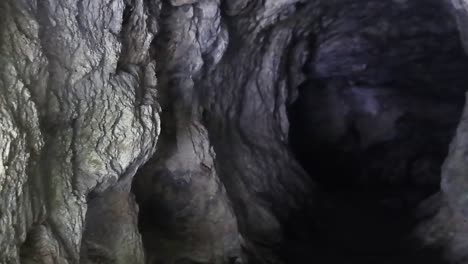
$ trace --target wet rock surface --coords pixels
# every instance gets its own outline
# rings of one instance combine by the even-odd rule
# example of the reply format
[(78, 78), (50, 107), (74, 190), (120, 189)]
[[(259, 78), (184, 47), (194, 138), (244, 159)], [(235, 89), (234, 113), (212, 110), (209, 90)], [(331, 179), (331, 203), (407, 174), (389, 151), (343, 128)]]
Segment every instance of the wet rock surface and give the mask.
[(60, 1), (3, 0), (0, 6), (0, 263), (314, 263), (465, 263), (467, 256), (465, 143), (465, 87), (468, 82), (466, 49), (467, 3), (462, 0), (424, 0), (404, 1), (348, 0), (307, 1), (293, 0), (196, 0), (167, 0)]

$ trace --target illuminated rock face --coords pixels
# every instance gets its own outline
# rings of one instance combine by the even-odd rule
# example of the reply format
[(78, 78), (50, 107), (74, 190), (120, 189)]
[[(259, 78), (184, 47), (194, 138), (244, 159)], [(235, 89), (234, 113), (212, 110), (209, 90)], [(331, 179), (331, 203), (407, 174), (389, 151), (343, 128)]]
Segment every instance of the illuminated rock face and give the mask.
[[(144, 263), (141, 240), (136, 224), (137, 206), (129, 194), (134, 173), (154, 154), (160, 125), (156, 97), (155, 61), (149, 54), (150, 44), (156, 33), (155, 20), (147, 17), (148, 9), (141, 1), (134, 2), (131, 9), (122, 1), (3, 1), (0, 5), (1, 14), (1, 118), (0, 223), (0, 263), (79, 263), (81, 251), (90, 253), (81, 258), (83, 262), (97, 263), (100, 258), (113, 259), (115, 263)], [(85, 226), (93, 227), (106, 225), (109, 230), (103, 230), (105, 236), (95, 240), (94, 235), (85, 231)], [(112, 213), (113, 223), (107, 223)]]
[[(442, 249), (444, 259), (462, 262), (467, 252), (466, 200), (468, 177), (465, 172), (465, 121), (463, 110), (468, 62), (462, 48), (467, 46), (468, 10), (465, 1), (419, 0), (410, 1), (344, 0), (228, 0), (142, 0), (66, 1), (2, 0), (0, 10), (0, 264), (65, 263), (319, 263), (365, 262), (366, 257), (381, 254), (380, 259), (368, 259), (375, 264), (396, 252), (395, 263), (422, 263), (421, 255), (440, 261), (418, 247), (425, 245)], [(415, 232), (420, 240), (407, 251), (396, 247)]]

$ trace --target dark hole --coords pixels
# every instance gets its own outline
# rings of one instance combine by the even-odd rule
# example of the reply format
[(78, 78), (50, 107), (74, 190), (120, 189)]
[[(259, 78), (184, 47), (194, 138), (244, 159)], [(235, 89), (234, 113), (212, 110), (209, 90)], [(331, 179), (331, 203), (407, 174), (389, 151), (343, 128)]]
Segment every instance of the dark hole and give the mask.
[[(303, 263), (304, 259), (321, 263), (443, 263), (440, 250), (423, 248), (417, 240), (412, 239), (411, 234), (421, 219), (415, 217), (421, 203), (439, 191), (441, 167), (458, 122), (463, 107), (468, 61), (462, 50), (456, 29), (448, 15), (440, 16), (439, 8), (430, 0), (427, 7), (409, 4), (403, 8), (394, 3), (382, 3), (380, 8), (386, 9), (388, 13), (382, 13), (379, 18), (372, 18), (373, 25), (362, 19), (366, 8), (357, 4), (355, 18), (350, 9), (336, 25), (332, 24), (313, 46), (318, 47), (315, 56), (306, 68), (309, 79), (299, 87), (299, 98), (289, 107), (290, 129), (290, 145), (296, 157), (324, 194), (324, 206), (314, 217), (318, 219), (311, 224), (316, 233), (305, 239), (291, 238), (285, 258), (287, 263)], [(389, 34), (375, 26), (380, 23), (390, 25)], [(439, 23), (436, 31), (432, 23)], [(410, 22), (407, 14), (412, 14)], [(414, 21), (420, 21), (415, 27)]]

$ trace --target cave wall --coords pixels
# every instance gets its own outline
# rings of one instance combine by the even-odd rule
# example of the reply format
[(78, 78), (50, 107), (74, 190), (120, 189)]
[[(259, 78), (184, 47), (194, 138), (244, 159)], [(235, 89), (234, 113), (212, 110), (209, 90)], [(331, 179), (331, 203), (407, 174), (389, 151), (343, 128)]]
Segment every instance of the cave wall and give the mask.
[(465, 85), (468, 80), (464, 72), (468, 63), (458, 36), (458, 29), (448, 10), (441, 1), (382, 2), (366, 1), (354, 1), (352, 5), (330, 8), (325, 17), (331, 17), (321, 27), (316, 36), (313, 58), (306, 63), (307, 79), (299, 87), (299, 97), (290, 107), (289, 113), (291, 126), (290, 138), (292, 147), (297, 157), (315, 180), (335, 188), (340, 184), (345, 191), (353, 186), (370, 189), (380, 186), (396, 189), (404, 187), (413, 192), (422, 187), (437, 190), (440, 179), (440, 166), (447, 153), (447, 147), (453, 135), (463, 109)]
[[(185, 259), (207, 263), (246, 260), (240, 250), (258, 261), (275, 258), (271, 248), (279, 246), (282, 241), (283, 223), (289, 221), (294, 212), (310, 202), (312, 192), (310, 180), (288, 150), (287, 135), (288, 128), (285, 104), (288, 96), (286, 82), (281, 76), (286, 70), (286, 53), (279, 59), (275, 59), (275, 52), (287, 49), (294, 34), (287, 27), (298, 22), (289, 18), (288, 24), (278, 27), (273, 22), (281, 15), (287, 15), (294, 11), (293, 1), (277, 5), (272, 2), (245, 7), (241, 2), (199, 1), (184, 5), (174, 3), (161, 5), (161, 33), (154, 46), (156, 57), (164, 57), (164, 67), (158, 70), (161, 96), (163, 128), (157, 155), (138, 173), (133, 190), (142, 206), (142, 231), (145, 237), (152, 237), (147, 243), (151, 248), (149, 255), (152, 260)], [(158, 214), (146, 215), (147, 211), (157, 211), (154, 206), (162, 201), (170, 208), (169, 218), (162, 223), (157, 222)], [(161, 248), (171, 247), (171, 257), (160, 253)], [(180, 193), (182, 187), (185, 191), (174, 200), (173, 192)], [(257, 20), (258, 28), (247, 29)], [(257, 45), (259, 39), (263, 39), (263, 45)], [(244, 36), (235, 32), (247, 32)]]
[[(442, 249), (447, 260), (451, 263), (466, 263), (468, 260), (468, 255), (466, 249), (468, 246), (466, 239), (468, 233), (466, 203), (467, 184), (466, 151), (466, 125), (467, 108), (466, 103), (455, 134), (450, 144), (447, 157), (446, 157), (442, 167), (441, 178), (441, 193), (429, 199), (421, 205), (420, 213), (424, 217), (430, 217), (416, 231), (417, 237), (422, 238), (426, 245)], [(456, 19), (462, 42), (466, 54), (467, 48), (468, 2), (463, 0), (447, 1), (450, 4), (453, 15)]]
[[(244, 1), (221, 3), (217, 1), (173, 1), (169, 2), (117, 1), (98, 3), (6, 1), (1, 4), (2, 18), (2, 101), (4, 105), (2, 123), (2, 220), (1, 258), (4, 263), (93, 263), (101, 261), (142, 262), (142, 245), (135, 224), (138, 210), (129, 191), (133, 175), (154, 154), (159, 130), (159, 105), (155, 100), (156, 96), (165, 110), (162, 114), (163, 128), (158, 154), (139, 172), (133, 188), (142, 209), (141, 222), (149, 215), (149, 231), (142, 222), (142, 233), (147, 239), (148, 260), (216, 262), (240, 260), (240, 245), (252, 254), (258, 254), (255, 245), (273, 246), (281, 242), (282, 222), (288, 221), (292, 212), (309, 203), (312, 183), (287, 149), (287, 119), (284, 105), (288, 97), (285, 82), (280, 75), (287, 70), (284, 60), (275, 61), (274, 51), (288, 47), (293, 36), (288, 27), (300, 24), (296, 18), (278, 28), (275, 24), (292, 16), (297, 1), (267, 2), (263, 4)], [(228, 32), (250, 32), (233, 37), (232, 54), (238, 45), (247, 56), (223, 58), (228, 45)], [(255, 58), (256, 64), (237, 69), (237, 64), (250, 62), (249, 55)], [(265, 43), (251, 52), (248, 48), (256, 43), (259, 38)], [(232, 85), (226, 85), (222, 79), (237, 79)], [(226, 86), (225, 99), (219, 91), (218, 86)], [(234, 110), (225, 109), (230, 105), (237, 105)], [(261, 119), (256, 128), (249, 126)], [(257, 115), (248, 117), (257, 108)], [(161, 226), (171, 231), (161, 232)], [(258, 105), (263, 96), (269, 97)], [(250, 101), (243, 107), (245, 97)], [(228, 98), (230, 92), (237, 98)]]
[[(158, 107), (154, 99), (156, 80), (154, 70), (155, 62), (149, 57), (148, 49), (155, 32), (154, 21), (146, 18), (147, 10), (142, 1), (135, 1), (126, 18), (128, 23), (123, 23), (123, 14), (126, 4), (122, 1), (1, 1), (0, 6), (2, 16), (0, 24), (1, 119), (0, 220), (0, 263), (79, 263), (81, 249), (86, 248), (91, 263), (97, 263), (100, 258), (114, 259), (114, 263), (143, 263), (140, 236), (134, 223), (124, 231), (120, 228), (136, 221), (136, 204), (129, 196), (131, 181), (137, 169), (154, 153), (159, 129)], [(92, 238), (86, 239), (87, 233), (83, 233), (85, 225), (107, 226), (103, 243)], [(126, 244), (113, 244), (113, 239), (129, 239)], [(104, 217), (93, 217), (98, 213), (108, 215)], [(103, 207), (110, 212), (101, 212)], [(97, 210), (93, 205), (101, 204)]]
[[(465, 154), (466, 146), (466, 117), (467, 111), (465, 102), (465, 106), (454, 136), (448, 149), (448, 154), (441, 169), (441, 192), (435, 195), (421, 204), (419, 211), (420, 217), (424, 220), (415, 233), (416, 237), (423, 240), (427, 246), (440, 249), (444, 252), (445, 258), (449, 263), (466, 263), (468, 256), (466, 252), (467, 245), (466, 238), (468, 230), (466, 223), (466, 201), (467, 183)], [(461, 0), (455, 0), (451, 1), (446, 1), (456, 21), (461, 38), (461, 42), (464, 47), (466, 52), (467, 42), (466, 33), (468, 9), (467, 10), (468, 2)]]
[(146, 248), (148, 263), (234, 263), (237, 259), (241, 260), (241, 244), (242, 238), (237, 227), (237, 221), (223, 185), (219, 179), (214, 162), (216, 154), (208, 138), (208, 132), (201, 120), (202, 111), (198, 101), (195, 83), (202, 71), (217, 64), (223, 53), (227, 44), (227, 36), (225, 27), (221, 22), (219, 1), (203, 1), (196, 3), (173, 2), (161, 4), (159, 17), (161, 31), (154, 44), (154, 56), (161, 59), (157, 72), (159, 83), (160, 101), (163, 109), (162, 116), (162, 132), (158, 146), (158, 153), (140, 171), (134, 184), (133, 190), (141, 207), (140, 219), (142, 232)]
[[(374, 20), (371, 10), (387, 10), (388, 3), (338, 0), (328, 1), (273, 0), (259, 1), (181, 0), (159, 1), (132, 0), (94, 1), (61, 1), (5, 0), (0, 3), (0, 220), (0, 263), (244, 263), (279, 263), (276, 253), (287, 235), (306, 233), (320, 198), (318, 188), (294, 156), (289, 146), (288, 108), (301, 94), (300, 89), (317, 89), (316, 78), (339, 79), (346, 75), (344, 65), (362, 65), (361, 60), (342, 64), (339, 57), (374, 51), (347, 49), (366, 45), (346, 45), (363, 39), (353, 39), (351, 32), (362, 25), (344, 22), (367, 20), (352, 15), (351, 9)], [(437, 239), (427, 239), (428, 243), (448, 245), (454, 260), (463, 257), (464, 185), (464, 121), (463, 117), (442, 173), (442, 189), (446, 204), (435, 219), (422, 227), (437, 231)], [(380, 62), (369, 60), (374, 64), (350, 69), (352, 77), (373, 86), (389, 81), (379, 70)], [(466, 2), (453, 0), (454, 12), (464, 41)], [(366, 29), (371, 37), (379, 36), (381, 27), (392, 30), (385, 23)], [(410, 42), (410, 49), (392, 56), (406, 56), (427, 42)], [(443, 25), (430, 24), (432, 30), (447, 32)], [(392, 1), (403, 9), (408, 1)], [(343, 40), (335, 39), (343, 31), (349, 37)], [(429, 21), (409, 21), (403, 27)], [(361, 93), (369, 87), (358, 87), (351, 91)], [(389, 65), (399, 71), (399, 65)]]

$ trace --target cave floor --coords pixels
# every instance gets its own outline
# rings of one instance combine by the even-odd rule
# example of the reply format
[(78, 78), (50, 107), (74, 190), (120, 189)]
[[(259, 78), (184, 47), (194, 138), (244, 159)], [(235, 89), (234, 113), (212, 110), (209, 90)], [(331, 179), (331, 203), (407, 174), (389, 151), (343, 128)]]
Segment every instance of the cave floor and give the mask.
[(318, 239), (313, 242), (308, 243), (293, 241), (289, 241), (286, 250), (285, 262), (289, 264), (302, 263), (336, 264), (340, 263), (355, 264), (400, 264), (411, 263), (440, 264), (445, 263), (441, 258), (440, 252), (424, 249), (417, 250), (409, 241), (409, 236), (416, 223), (413, 219), (411, 212), (411, 205), (405, 204), (405, 199), (394, 198), (378, 199), (374, 196), (353, 192), (340, 192), (333, 195), (333, 199), (321, 215), (317, 230)]

